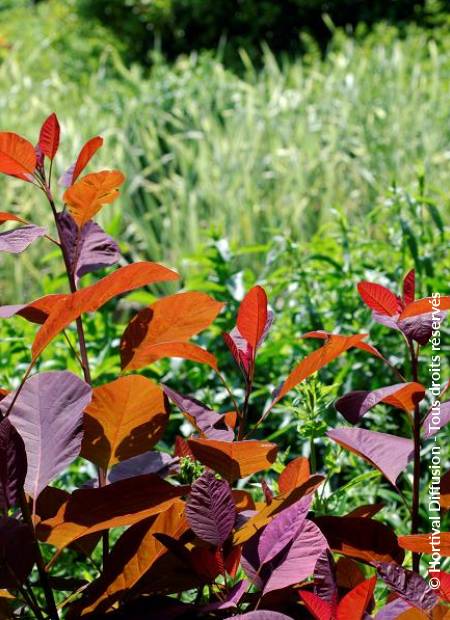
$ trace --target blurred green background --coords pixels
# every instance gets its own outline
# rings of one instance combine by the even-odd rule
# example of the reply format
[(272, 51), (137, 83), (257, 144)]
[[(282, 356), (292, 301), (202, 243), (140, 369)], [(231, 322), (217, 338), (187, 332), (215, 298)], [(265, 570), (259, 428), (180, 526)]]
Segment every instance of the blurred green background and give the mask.
[[(119, 241), (125, 261), (141, 259), (159, 260), (181, 271), (185, 288), (206, 291), (228, 304), (215, 326), (197, 341), (217, 353), (222, 370), (239, 399), (243, 386), (220, 337), (221, 330), (232, 328), (238, 302), (255, 281), (264, 284), (277, 317), (267, 344), (262, 348), (250, 416), (256, 421), (271, 391), (299, 358), (318, 344), (301, 341), (300, 335), (315, 328), (351, 333), (370, 331), (371, 341), (406, 374), (405, 351), (398, 335), (372, 323), (356, 292), (356, 282), (368, 278), (398, 290), (403, 276), (412, 267), (417, 268), (419, 293), (449, 293), (450, 267), (448, 252), (450, 153), (449, 93), (450, 79), (450, 22), (447, 2), (328, 0), (240, 0), (44, 0), (36, 3), (17, 0), (0, 0), (0, 130), (15, 130), (35, 143), (42, 120), (54, 110), (62, 123), (62, 144), (55, 164), (57, 175), (69, 166), (87, 138), (100, 134), (106, 142), (89, 169), (120, 168), (128, 178), (121, 200), (104, 208), (97, 220)], [(382, 499), (391, 507), (382, 512), (402, 533), (408, 520), (402, 504), (385, 483), (363, 484), (374, 476), (358, 458), (341, 452), (322, 438), (328, 425), (338, 422), (331, 401), (349, 389), (369, 389), (396, 382), (379, 362), (360, 353), (350, 353), (321, 374), (322, 384), (310, 383), (301, 392), (270, 417), (263, 434), (294, 454), (307, 453), (311, 436), (319, 443), (318, 465), (345, 484), (361, 474), (358, 484), (341, 492), (328, 489), (330, 509), (340, 515), (355, 505)], [(65, 290), (66, 284), (60, 260), (43, 239), (19, 256), (0, 256), (0, 304), (21, 303), (46, 293)], [(152, 301), (155, 290), (132, 293), (117, 309), (109, 303), (96, 317), (86, 317), (90, 357), (96, 384), (115, 378), (119, 370), (118, 339), (132, 310)], [(206, 367), (165, 360), (144, 371), (181, 391), (191, 392), (224, 412), (231, 407), (222, 385)], [(14, 388), (26, 367), (35, 327), (18, 318), (0, 322), (0, 386)], [(40, 193), (20, 182), (3, 176), (0, 181), (1, 208), (51, 227), (51, 215)], [(42, 357), (39, 368), (79, 370), (63, 339), (57, 339)], [(382, 406), (367, 416), (367, 427), (407, 435), (408, 422)], [(444, 326), (443, 377), (447, 376), (450, 345), (448, 328)], [(161, 448), (167, 449), (181, 420), (177, 414)], [(63, 484), (78, 483), (81, 469), (75, 467)]]

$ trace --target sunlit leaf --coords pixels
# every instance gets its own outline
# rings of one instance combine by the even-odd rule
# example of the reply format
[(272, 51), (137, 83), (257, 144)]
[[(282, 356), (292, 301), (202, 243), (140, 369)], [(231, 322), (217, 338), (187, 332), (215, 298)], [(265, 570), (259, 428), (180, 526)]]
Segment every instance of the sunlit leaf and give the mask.
[(72, 185), (65, 193), (63, 198), (74, 220), (80, 229), (105, 205), (110, 204), (115, 201), (119, 194), (119, 188), (123, 183), (125, 179), (124, 175), (118, 170), (104, 171), (87, 175)]
[(39, 147), (44, 155), (48, 156), (52, 161), (55, 156), (58, 149), (60, 138), (60, 126), (56, 114), (52, 113), (44, 122), (41, 128), (39, 138)]
[(0, 132), (0, 173), (2, 173), (17, 177), (28, 182), (32, 181), (34, 172), (36, 167), (36, 154), (33, 145), (28, 141), (17, 134), (12, 132)]

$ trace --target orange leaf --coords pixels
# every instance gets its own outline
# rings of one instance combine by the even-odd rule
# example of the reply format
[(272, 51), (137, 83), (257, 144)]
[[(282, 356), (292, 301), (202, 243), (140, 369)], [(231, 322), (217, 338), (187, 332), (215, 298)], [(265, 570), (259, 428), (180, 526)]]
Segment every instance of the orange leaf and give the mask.
[(81, 455), (97, 465), (106, 469), (115, 463), (132, 457), (151, 449), (157, 442), (163, 433), (168, 417), (166, 402), (162, 389), (149, 379), (138, 375), (130, 375), (125, 377), (121, 377), (110, 383), (94, 388), (92, 400), (85, 411), (84, 424), (84, 432)]
[(59, 145), (60, 137), (60, 126), (56, 114), (52, 113), (44, 122), (41, 128), (39, 138), (39, 146), (42, 152), (43, 153), (52, 160), (56, 154)]
[(67, 294), (51, 294), (35, 300), (27, 304), (0, 307), (0, 318), (8, 318), (15, 315), (21, 316), (30, 322), (38, 324), (43, 324), (54, 307), (57, 302), (67, 297)]
[(9, 132), (0, 132), (0, 172), (6, 174), (17, 177), (29, 182), (32, 180), (32, 176), (36, 167), (36, 157), (35, 150), (32, 144), (27, 140), (15, 133)]
[(207, 439), (192, 439), (187, 442), (196, 459), (206, 466), (219, 473), (230, 482), (262, 470), (268, 469), (275, 460), (277, 452), (277, 446), (272, 443), (254, 440), (234, 442), (230, 442)]
[(103, 145), (103, 138), (98, 136), (89, 140), (82, 148), (79, 154), (76, 162), (74, 168), (71, 181), (72, 185), (77, 179), (89, 162), (98, 149)]
[(0, 212), (0, 225), (7, 221), (15, 221), (20, 222), (24, 224), (27, 224), (28, 222), (22, 218), (13, 214), (12, 214), (5, 212)]
[(55, 516), (38, 524), (38, 534), (40, 539), (61, 549), (82, 537), (89, 534), (111, 528), (131, 525), (151, 516), (162, 512), (171, 506), (175, 498), (185, 495), (189, 488), (185, 486), (174, 486), (153, 474), (147, 474), (119, 481), (100, 488), (84, 489), (79, 489), (73, 492), (69, 498), (60, 508)]
[(298, 384), (325, 366), (347, 350), (358, 345), (366, 336), (366, 334), (349, 336), (337, 335), (331, 334), (327, 340), (325, 345), (310, 354), (300, 362), (298, 366), (292, 371), (283, 384), (274, 401), (276, 403)]
[(175, 272), (157, 263), (145, 262), (137, 262), (118, 269), (92, 285), (66, 296), (55, 304), (48, 318), (36, 335), (32, 348), (32, 353), (34, 359), (40, 354), (55, 336), (83, 313), (95, 311), (115, 296), (155, 282), (174, 280), (180, 278)]
[(68, 207), (68, 209), (77, 225), (81, 228), (105, 205), (110, 204), (115, 201), (119, 194), (119, 188), (123, 183), (125, 179), (124, 175), (118, 170), (104, 171), (96, 173), (88, 174), (66, 190), (63, 198)]
[(249, 492), (243, 490), (233, 489), (232, 491), (232, 495), (236, 506), (236, 510), (239, 512), (247, 510), (255, 510), (255, 505), (254, 500)]
[(393, 316), (399, 312), (399, 302), (396, 296), (390, 290), (383, 286), (375, 283), (365, 281), (358, 284), (358, 291), (365, 304), (374, 311), (384, 315)]
[(139, 369), (163, 357), (184, 357), (191, 360), (204, 362), (216, 367), (215, 357), (196, 346), (187, 343), (189, 338), (208, 327), (216, 317), (223, 304), (200, 292), (185, 292), (163, 298), (138, 313), (128, 325), (122, 337), (120, 344), (122, 368), (131, 369)]
[(291, 461), (290, 461), (283, 471), (279, 476), (278, 485), (280, 493), (285, 493), (290, 491), (304, 483), (310, 476), (310, 468), (308, 459), (303, 457), (298, 457)]
[(362, 620), (367, 609), (372, 599), (377, 579), (377, 577), (375, 576), (364, 581), (343, 597), (338, 606), (337, 620)]
[(279, 495), (273, 498), (271, 504), (264, 504), (257, 514), (247, 520), (245, 524), (234, 533), (232, 541), (233, 545), (242, 544), (251, 538), (256, 532), (269, 523), (274, 516), (283, 509), (287, 508), (303, 497), (315, 491), (324, 482), (324, 477), (319, 475), (313, 475), (304, 483), (290, 492)]
[[(441, 296), (437, 298), (430, 297), (417, 300), (409, 304), (400, 315), (399, 320), (403, 320), (409, 317), (430, 313), (434, 310), (437, 311), (445, 311), (450, 310), (450, 296)], [(433, 305), (433, 300), (435, 301), (436, 305)], [(436, 304), (439, 299), (439, 305)]]
[(440, 535), (436, 535), (433, 542), (432, 538), (433, 534), (417, 534), (398, 537), (398, 542), (401, 547), (410, 551), (418, 553), (432, 554), (434, 544), (434, 550), (438, 551), (442, 557), (450, 557), (450, 532), (441, 532)]
[(107, 564), (105, 572), (96, 581), (87, 592), (86, 600), (82, 600), (82, 611), (78, 608), (82, 616), (91, 612), (100, 607), (105, 611), (111, 607), (125, 591), (129, 591), (160, 557), (167, 553), (166, 547), (154, 537), (154, 533), (162, 533), (177, 539), (189, 528), (184, 516), (184, 502), (176, 499), (172, 505), (153, 520), (147, 520), (134, 526), (125, 532), (115, 545), (110, 556), (111, 562)]
[(240, 305), (237, 320), (237, 327), (240, 333), (251, 346), (254, 352), (264, 332), (267, 321), (267, 297), (263, 288), (259, 286), (255, 286), (247, 294)]

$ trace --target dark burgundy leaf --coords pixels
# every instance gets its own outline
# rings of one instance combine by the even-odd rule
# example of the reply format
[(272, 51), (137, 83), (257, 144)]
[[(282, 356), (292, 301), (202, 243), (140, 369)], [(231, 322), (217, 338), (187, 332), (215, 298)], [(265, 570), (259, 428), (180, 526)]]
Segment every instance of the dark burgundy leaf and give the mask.
[(297, 534), (277, 568), (274, 569), (267, 582), (264, 589), (264, 593), (266, 593), (293, 585), (303, 580), (312, 575), (317, 561), (321, 555), (328, 547), (328, 543), (319, 528), (311, 521), (305, 520), (304, 525)]
[(69, 213), (65, 212), (58, 214), (58, 220), (63, 247), (69, 259), (69, 263), (72, 270), (78, 279), (84, 275), (105, 267), (111, 266), (119, 262), (121, 256), (117, 243), (108, 235), (103, 230), (96, 222), (90, 221), (85, 224), (80, 231), (77, 225)]
[(45, 228), (40, 227), (33, 225), (26, 225), (6, 232), (0, 233), (0, 251), (11, 253), (20, 253), (26, 249), (34, 240), (45, 235), (47, 232)]
[(231, 533), (236, 519), (236, 509), (230, 487), (226, 481), (217, 479), (212, 471), (206, 471), (193, 485), (186, 506), (186, 517), (194, 533), (202, 540), (216, 546), (222, 545)]
[(0, 423), (0, 509), (6, 511), (12, 506), (17, 505), (22, 488), (25, 480), (27, 469), (27, 461), (24, 443), (21, 437), (8, 418), (4, 418)]
[(163, 386), (163, 390), (167, 396), (180, 410), (191, 418), (198, 429), (206, 438), (224, 441), (232, 441), (234, 438), (234, 431), (227, 425), (223, 414), (218, 414), (193, 397), (181, 395), (167, 386)]
[(30, 528), (26, 525), (13, 518), (5, 517), (0, 520), (0, 588), (17, 588), (17, 580), (21, 583), (23, 583), (31, 571), (34, 563), (34, 543)]
[(144, 474), (156, 474), (161, 477), (165, 477), (172, 471), (176, 469), (179, 459), (172, 457), (168, 454), (161, 452), (153, 451), (149, 451), (121, 462), (112, 467), (108, 477), (110, 482), (114, 482)]
[(279, 512), (263, 530), (259, 540), (258, 549), (258, 553), (260, 565), (270, 561), (291, 543), (300, 533), (305, 523), (305, 521), (312, 499), (312, 495), (307, 495), (289, 507)]
[(430, 611), (437, 603), (439, 599), (435, 592), (420, 575), (412, 571), (406, 569), (394, 563), (378, 563), (377, 569), (380, 576), (391, 589), (407, 602), (424, 611)]
[(224, 339), (232, 354), (243, 373), (247, 378), (253, 361), (253, 353), (251, 345), (244, 339), (237, 328), (236, 326), (229, 334), (224, 334)]
[[(36, 500), (40, 492), (79, 455), (83, 432), (82, 428), (83, 411), (91, 399), (91, 388), (82, 380), (70, 372), (62, 371), (35, 374), (26, 381), (11, 411), (9, 418), (24, 440), (28, 464), (28, 468), (25, 484), (25, 491)], [(16, 395), (14, 391), (0, 402), (0, 410), (6, 412)]]
[(450, 421), (450, 401), (446, 401), (440, 405), (439, 414), (430, 410), (423, 423), (422, 426), (424, 433), (424, 437), (427, 439), (435, 435), (440, 429), (447, 425)]
[(315, 566), (314, 573), (314, 593), (323, 600), (329, 602), (332, 606), (336, 606), (338, 601), (338, 592), (336, 580), (336, 568), (332, 553), (327, 548), (319, 557)]
[(398, 328), (404, 333), (407, 338), (412, 339), (419, 343), (421, 345), (426, 345), (430, 339), (434, 330), (433, 329), (433, 323), (443, 321), (447, 314), (446, 312), (440, 312), (434, 315), (432, 313), (422, 314), (405, 318), (405, 319), (398, 321)]

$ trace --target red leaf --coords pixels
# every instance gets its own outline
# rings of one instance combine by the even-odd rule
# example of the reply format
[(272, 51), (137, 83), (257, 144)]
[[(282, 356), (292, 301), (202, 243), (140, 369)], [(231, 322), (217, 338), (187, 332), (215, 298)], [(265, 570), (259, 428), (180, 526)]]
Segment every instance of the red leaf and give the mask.
[(237, 320), (237, 327), (240, 333), (247, 341), (255, 352), (259, 341), (263, 335), (267, 321), (267, 297), (263, 288), (259, 286), (255, 286), (248, 293), (240, 305)]
[(301, 485), (309, 479), (310, 475), (310, 467), (308, 459), (304, 457), (298, 457), (288, 463), (286, 467), (279, 476), (278, 484), (280, 493), (286, 493)]
[(56, 154), (59, 146), (60, 136), (60, 126), (56, 114), (52, 113), (43, 124), (40, 131), (39, 140), (39, 147), (44, 154), (52, 160)]
[(364, 281), (358, 284), (358, 290), (361, 297), (367, 306), (373, 310), (384, 315), (393, 316), (398, 313), (399, 310), (397, 297), (388, 289), (378, 284), (377, 284)]
[(343, 597), (338, 606), (337, 620), (362, 620), (365, 612), (372, 598), (376, 583), (377, 577), (375, 576), (364, 581)]
[(413, 268), (405, 277), (403, 283), (403, 301), (405, 305), (407, 305), (413, 302), (415, 298), (415, 271)]
[(36, 167), (36, 155), (34, 147), (30, 142), (17, 134), (12, 132), (0, 132), (0, 172), (9, 175), (17, 177), (29, 182), (32, 180), (32, 176)]
[(73, 172), (72, 177), (71, 184), (73, 184), (87, 165), (93, 156), (96, 152), (103, 144), (103, 138), (98, 136), (89, 140), (82, 148), (78, 156)]
[(333, 618), (334, 609), (331, 604), (321, 599), (316, 595), (312, 593), (304, 591), (299, 593), (301, 598), (305, 604), (306, 607), (316, 620), (329, 620)]

